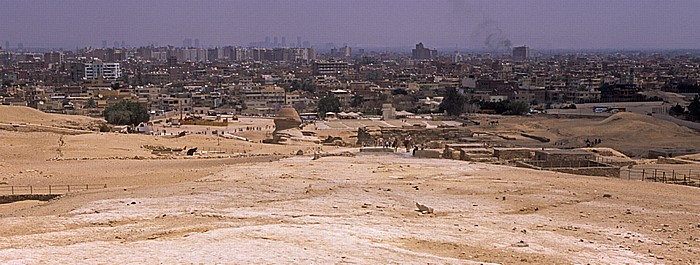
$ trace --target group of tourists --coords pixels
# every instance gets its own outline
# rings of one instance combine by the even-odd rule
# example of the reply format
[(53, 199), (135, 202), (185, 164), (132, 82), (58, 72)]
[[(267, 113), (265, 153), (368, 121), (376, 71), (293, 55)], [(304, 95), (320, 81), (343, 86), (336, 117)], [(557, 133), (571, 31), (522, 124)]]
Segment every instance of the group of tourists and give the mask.
[(408, 152), (415, 147), (414, 139), (410, 134), (404, 138), (402, 143), (397, 137), (386, 138), (380, 137), (373, 140), (367, 141), (362, 144), (366, 147), (372, 146), (374, 147), (393, 148), (396, 152), (401, 145), (402, 144), (405, 148), (406, 152)]

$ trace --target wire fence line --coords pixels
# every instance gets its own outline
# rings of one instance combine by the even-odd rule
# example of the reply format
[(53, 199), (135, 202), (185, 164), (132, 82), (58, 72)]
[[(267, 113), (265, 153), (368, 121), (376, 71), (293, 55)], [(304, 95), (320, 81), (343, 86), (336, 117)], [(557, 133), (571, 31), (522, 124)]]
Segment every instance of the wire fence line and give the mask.
[(78, 184), (76, 185), (20, 185), (0, 186), (0, 195), (21, 195), (44, 194), (62, 194), (76, 191), (89, 190), (99, 189), (103, 189), (107, 188), (107, 184)]
[(691, 186), (700, 187), (700, 171), (691, 169), (669, 169), (647, 168), (628, 168), (622, 167), (620, 173), (620, 178), (631, 180), (635, 180), (659, 182), (665, 183), (686, 185)]

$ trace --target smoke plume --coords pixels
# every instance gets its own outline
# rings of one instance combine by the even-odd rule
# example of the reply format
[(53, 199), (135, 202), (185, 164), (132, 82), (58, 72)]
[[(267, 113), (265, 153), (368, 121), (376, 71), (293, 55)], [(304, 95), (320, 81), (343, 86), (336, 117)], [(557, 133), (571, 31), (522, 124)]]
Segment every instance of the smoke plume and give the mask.
[(495, 21), (486, 18), (483, 22), (478, 25), (475, 31), (471, 34), (471, 38), (472, 42), (481, 48), (486, 49), (493, 51), (499, 51), (508, 50), (512, 47), (512, 42), (508, 39)]

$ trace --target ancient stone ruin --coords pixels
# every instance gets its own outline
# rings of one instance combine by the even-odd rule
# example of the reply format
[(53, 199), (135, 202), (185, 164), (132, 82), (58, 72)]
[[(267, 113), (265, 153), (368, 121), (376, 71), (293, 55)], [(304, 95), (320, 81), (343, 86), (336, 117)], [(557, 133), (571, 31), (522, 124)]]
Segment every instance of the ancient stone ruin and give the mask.
[(429, 148), (442, 148), (445, 146), (429, 146), (431, 143), (445, 141), (449, 142), (454, 141), (458, 141), (459, 139), (472, 137), (473, 135), (472, 131), (463, 127), (452, 127), (440, 128), (410, 127), (396, 128), (386, 127), (374, 127), (367, 126), (358, 129), (358, 139), (357, 144), (363, 146), (370, 145), (380, 138), (387, 140), (395, 139), (401, 142), (409, 136), (412, 138), (412, 144), (426, 145)]
[(275, 129), (272, 134), (273, 138), (265, 141), (269, 143), (286, 144), (294, 142), (305, 142), (318, 144), (321, 141), (317, 138), (312, 136), (306, 136), (301, 132), (300, 126), (302, 123), (301, 119), (296, 110), (292, 107), (284, 107), (279, 110), (274, 119)]

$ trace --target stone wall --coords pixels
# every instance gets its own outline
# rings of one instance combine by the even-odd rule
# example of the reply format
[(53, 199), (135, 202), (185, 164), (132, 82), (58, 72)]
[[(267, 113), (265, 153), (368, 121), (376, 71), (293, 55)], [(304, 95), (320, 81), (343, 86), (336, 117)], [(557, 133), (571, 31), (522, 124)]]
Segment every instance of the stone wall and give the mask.
[(558, 161), (580, 161), (591, 160), (595, 158), (593, 153), (581, 150), (535, 150), (535, 160)]
[(551, 169), (554, 171), (565, 173), (575, 174), (579, 175), (598, 176), (612, 177), (619, 178), (620, 176), (620, 169), (616, 167), (610, 168), (612, 167), (592, 167), (590, 168), (563, 168)]
[(521, 160), (530, 159), (533, 157), (534, 149), (524, 148), (494, 148), (494, 156), (501, 160)]
[(441, 150), (439, 149), (427, 149), (425, 150), (416, 150), (414, 154), (414, 157), (421, 158), (441, 158), (442, 154)]
[(373, 143), (377, 139), (382, 138), (386, 140), (396, 139), (399, 141), (399, 145), (403, 147), (403, 142), (409, 134), (413, 139), (413, 144), (427, 144), (433, 141), (455, 141), (461, 138), (472, 137), (473, 133), (469, 129), (460, 127), (440, 128), (391, 128), (369, 127), (363, 127), (358, 129), (358, 145), (363, 145), (363, 143)]
[(534, 169), (541, 170), (545, 170), (565, 173), (581, 175), (594, 176), (616, 177), (620, 177), (620, 167), (606, 166), (603, 164), (596, 163), (597, 165), (589, 167), (541, 167), (531, 161), (517, 161), (515, 166)]
[(28, 200), (32, 200), (47, 201), (57, 197), (61, 195), (53, 194), (24, 194), (22, 195), (6, 195), (0, 196), (0, 204), (12, 203), (13, 202)]

